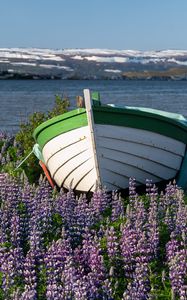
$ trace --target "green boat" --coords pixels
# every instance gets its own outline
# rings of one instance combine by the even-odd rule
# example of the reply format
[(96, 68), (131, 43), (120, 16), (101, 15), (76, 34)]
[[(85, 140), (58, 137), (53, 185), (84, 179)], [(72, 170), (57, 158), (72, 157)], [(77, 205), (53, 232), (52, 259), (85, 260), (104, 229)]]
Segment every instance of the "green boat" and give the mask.
[(184, 189), (187, 184), (187, 153), (186, 149), (187, 139), (187, 120), (181, 115), (148, 108), (128, 107), (118, 107), (114, 105), (101, 105), (99, 93), (91, 93), (87, 88), (84, 93), (85, 108), (78, 108), (59, 116), (50, 119), (38, 126), (34, 132), (34, 137), (36, 142), (39, 146), (43, 163), (48, 170), (51, 178), (59, 187), (70, 188), (76, 190), (85, 192), (94, 191), (98, 185), (105, 187), (109, 190), (124, 189), (128, 187), (130, 177), (136, 177), (137, 186), (145, 184), (146, 179), (150, 179), (155, 183), (176, 178), (179, 185)]

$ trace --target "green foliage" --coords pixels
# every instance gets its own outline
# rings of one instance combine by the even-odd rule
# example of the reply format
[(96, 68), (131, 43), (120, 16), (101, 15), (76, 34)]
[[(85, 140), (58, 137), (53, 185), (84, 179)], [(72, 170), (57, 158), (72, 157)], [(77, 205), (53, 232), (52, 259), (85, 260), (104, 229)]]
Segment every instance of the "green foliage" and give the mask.
[(43, 264), (40, 268), (39, 272), (38, 273), (38, 283), (37, 288), (38, 300), (42, 300), (45, 299), (46, 289), (46, 282), (47, 280), (46, 269)]
[(149, 277), (151, 286), (151, 290), (150, 295), (151, 295), (151, 299), (166, 300), (170, 300), (171, 298), (171, 285), (170, 285), (168, 276), (164, 278), (163, 273), (165, 273), (164, 269), (157, 269), (157, 261), (155, 261), (155, 267), (153, 267), (154, 263), (154, 262), (151, 263), (150, 268), (150, 275)]
[(3, 248), (10, 249), (12, 245), (10, 242), (7, 241), (3, 243), (0, 243), (0, 248)]
[(52, 226), (51, 231), (49, 228), (48, 230), (43, 237), (44, 239), (44, 244), (46, 247), (53, 241), (55, 241), (61, 238), (61, 233), (63, 225), (63, 220), (61, 215), (57, 213), (54, 213), (52, 216)]
[(58, 95), (56, 95), (55, 98), (55, 105), (53, 109), (49, 112), (48, 113), (47, 117), (48, 119), (64, 113), (67, 112), (68, 108), (69, 108), (70, 104), (69, 100), (67, 96), (62, 97)]
[[(68, 109), (70, 105), (69, 99), (67, 97), (63, 98), (59, 95), (55, 95), (55, 103), (53, 109), (49, 112), (45, 113), (41, 112), (35, 112), (31, 115), (29, 117), (27, 122), (25, 123), (21, 123), (20, 126), (20, 131), (17, 133), (15, 138), (17, 143), (21, 144), (23, 150), (23, 154), (20, 158), (21, 161), (24, 157), (25, 157), (31, 152), (34, 145), (33, 133), (37, 126), (38, 126), (45, 121), (55, 116), (60, 115), (68, 111)], [(41, 169), (38, 163), (38, 159), (33, 155), (31, 155), (28, 159), (22, 166), (20, 169), (25, 171), (26, 175), (31, 183), (36, 182), (39, 178), (41, 171)], [(15, 154), (13, 151), (12, 155), (15, 159)]]
[[(3, 298), (4, 294), (3, 296), (4, 293), (2, 288), (0, 288), (0, 296), (0, 300), (3, 300), (4, 296)], [(0, 273), (0, 287), (2, 286), (3, 280), (3, 275), (1, 271)]]
[(47, 120), (47, 117), (45, 113), (37, 112), (35, 112), (31, 115), (30, 115), (28, 120), (27, 123), (21, 123), (20, 126), (20, 130), (17, 134), (16, 137), (16, 141), (22, 144), (24, 151), (29, 153), (30, 150), (31, 152), (34, 143), (32, 134), (34, 129), (43, 122)]

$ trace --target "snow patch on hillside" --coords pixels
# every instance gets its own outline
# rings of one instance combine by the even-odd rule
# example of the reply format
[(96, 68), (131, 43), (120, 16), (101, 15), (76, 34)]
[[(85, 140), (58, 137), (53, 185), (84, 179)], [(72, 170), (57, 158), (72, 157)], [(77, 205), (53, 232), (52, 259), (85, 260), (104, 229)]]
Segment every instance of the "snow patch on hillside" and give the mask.
[(114, 73), (121, 73), (123, 71), (116, 69), (106, 69), (103, 71), (107, 72)]
[(54, 65), (44, 64), (40, 64), (37, 66), (47, 68), (53, 68), (62, 69), (68, 71), (73, 71), (73, 69), (69, 67), (65, 66)]
[(125, 57), (110, 57), (102, 56), (104, 57), (98, 56), (88, 56), (83, 58), (90, 61), (102, 62), (115, 63), (126, 63), (129, 59)]
[(177, 64), (186, 66), (187, 64), (187, 60), (185, 61), (180, 61), (173, 58), (169, 59), (168, 58), (168, 62), (176, 63)]
[(1, 58), (12, 59), (16, 59), (35, 60), (49, 60), (60, 61), (64, 61), (64, 59), (62, 57), (58, 56), (54, 53), (50, 53), (49, 50), (44, 51), (38, 50), (22, 49), (12, 48), (14, 49), (1, 48), (0, 51), (0, 56)]

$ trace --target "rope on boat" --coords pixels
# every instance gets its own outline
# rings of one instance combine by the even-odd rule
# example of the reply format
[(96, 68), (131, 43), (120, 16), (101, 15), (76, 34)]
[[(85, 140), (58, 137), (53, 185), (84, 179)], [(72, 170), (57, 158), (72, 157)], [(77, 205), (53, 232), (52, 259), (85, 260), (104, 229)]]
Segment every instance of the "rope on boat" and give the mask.
[(40, 147), (38, 144), (35, 144), (32, 150), (20, 163), (15, 169), (16, 170), (33, 154), (33, 152), (38, 159), (39, 159), (39, 163), (43, 170), (45, 175), (47, 178), (52, 188), (54, 189), (54, 183), (46, 166), (45, 167), (43, 156), (41, 152)]
[(35, 151), (32, 150), (20, 163), (15, 169), (16, 170), (30, 157), (33, 153)]
[(32, 151), (24, 158), (16, 168), (15, 170), (16, 170), (29, 158), (32, 154), (33, 152), (35, 155), (39, 160), (40, 162), (40, 160), (44, 162), (43, 156), (41, 152), (40, 147), (38, 144), (35, 144), (33, 147)]

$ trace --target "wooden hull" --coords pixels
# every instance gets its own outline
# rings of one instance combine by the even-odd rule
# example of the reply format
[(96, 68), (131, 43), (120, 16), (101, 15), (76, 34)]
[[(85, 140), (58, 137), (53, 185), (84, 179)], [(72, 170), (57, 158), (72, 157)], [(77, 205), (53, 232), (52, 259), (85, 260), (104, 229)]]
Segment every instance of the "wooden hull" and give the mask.
[[(185, 144), (170, 138), (158, 134), (143, 130), (131, 128), (107, 125), (96, 125), (96, 138), (97, 156), (101, 181), (101, 186), (106, 186), (108, 190), (119, 189), (124, 189), (128, 187), (128, 182), (130, 177), (135, 177), (138, 185), (145, 184), (145, 179), (150, 179), (155, 183), (175, 177), (180, 168), (185, 151)], [(95, 190), (98, 179), (94, 162), (94, 154), (91, 145), (89, 127), (87, 126), (62, 134), (56, 137), (46, 144), (43, 149), (43, 155), (46, 165), (50, 172), (52, 177), (57, 184), (66, 188), (70, 188), (86, 192)]]
[(94, 167), (94, 163), (93, 154), (90, 141), (89, 128), (87, 126), (82, 127), (58, 136), (53, 139), (46, 144), (43, 149), (43, 156), (47, 167), (50, 171), (52, 177), (58, 186), (62, 186), (68, 189), (71, 188), (78, 190), (87, 192), (95, 190), (96, 181), (97, 181), (96, 171)]
[(185, 151), (185, 144), (170, 138), (151, 132), (139, 129), (106, 125), (96, 125), (97, 135), (97, 140), (98, 158), (102, 183), (110, 189), (128, 188), (129, 177), (135, 177), (138, 185), (145, 184), (146, 179), (150, 179), (155, 183), (176, 177), (178, 171), (179, 171)]
[[(146, 179), (150, 179), (155, 183), (175, 178), (179, 172), (186, 152), (187, 132), (186, 126), (168, 119), (164, 117), (153, 116), (148, 114), (148, 124), (144, 114), (144, 123), (141, 122), (140, 116), (132, 115), (132, 121), (128, 115), (121, 116), (117, 110), (115, 123), (108, 115), (116, 111), (106, 108), (101, 118), (102, 107), (93, 110), (90, 101), (86, 106), (86, 110), (81, 110), (81, 122), (79, 123), (79, 111), (72, 115), (74, 117), (64, 119), (57, 122), (48, 123), (37, 130), (35, 137), (41, 147), (45, 164), (50, 172), (52, 179), (56, 182), (59, 187), (71, 188), (84, 192), (95, 191), (97, 184), (105, 187), (109, 190), (124, 189), (128, 187), (130, 177), (135, 177), (138, 186), (145, 184)], [(137, 129), (133, 118), (137, 118)], [(85, 98), (90, 96), (88, 90)], [(49, 131), (51, 126), (53, 126), (53, 132)], [(72, 118), (76, 118), (76, 122), (72, 122)], [(163, 126), (165, 120), (167, 129)], [(69, 129), (64, 132), (64, 127)], [(53, 133), (54, 136), (47, 138)], [(60, 125), (62, 128), (61, 132), (59, 129)]]

